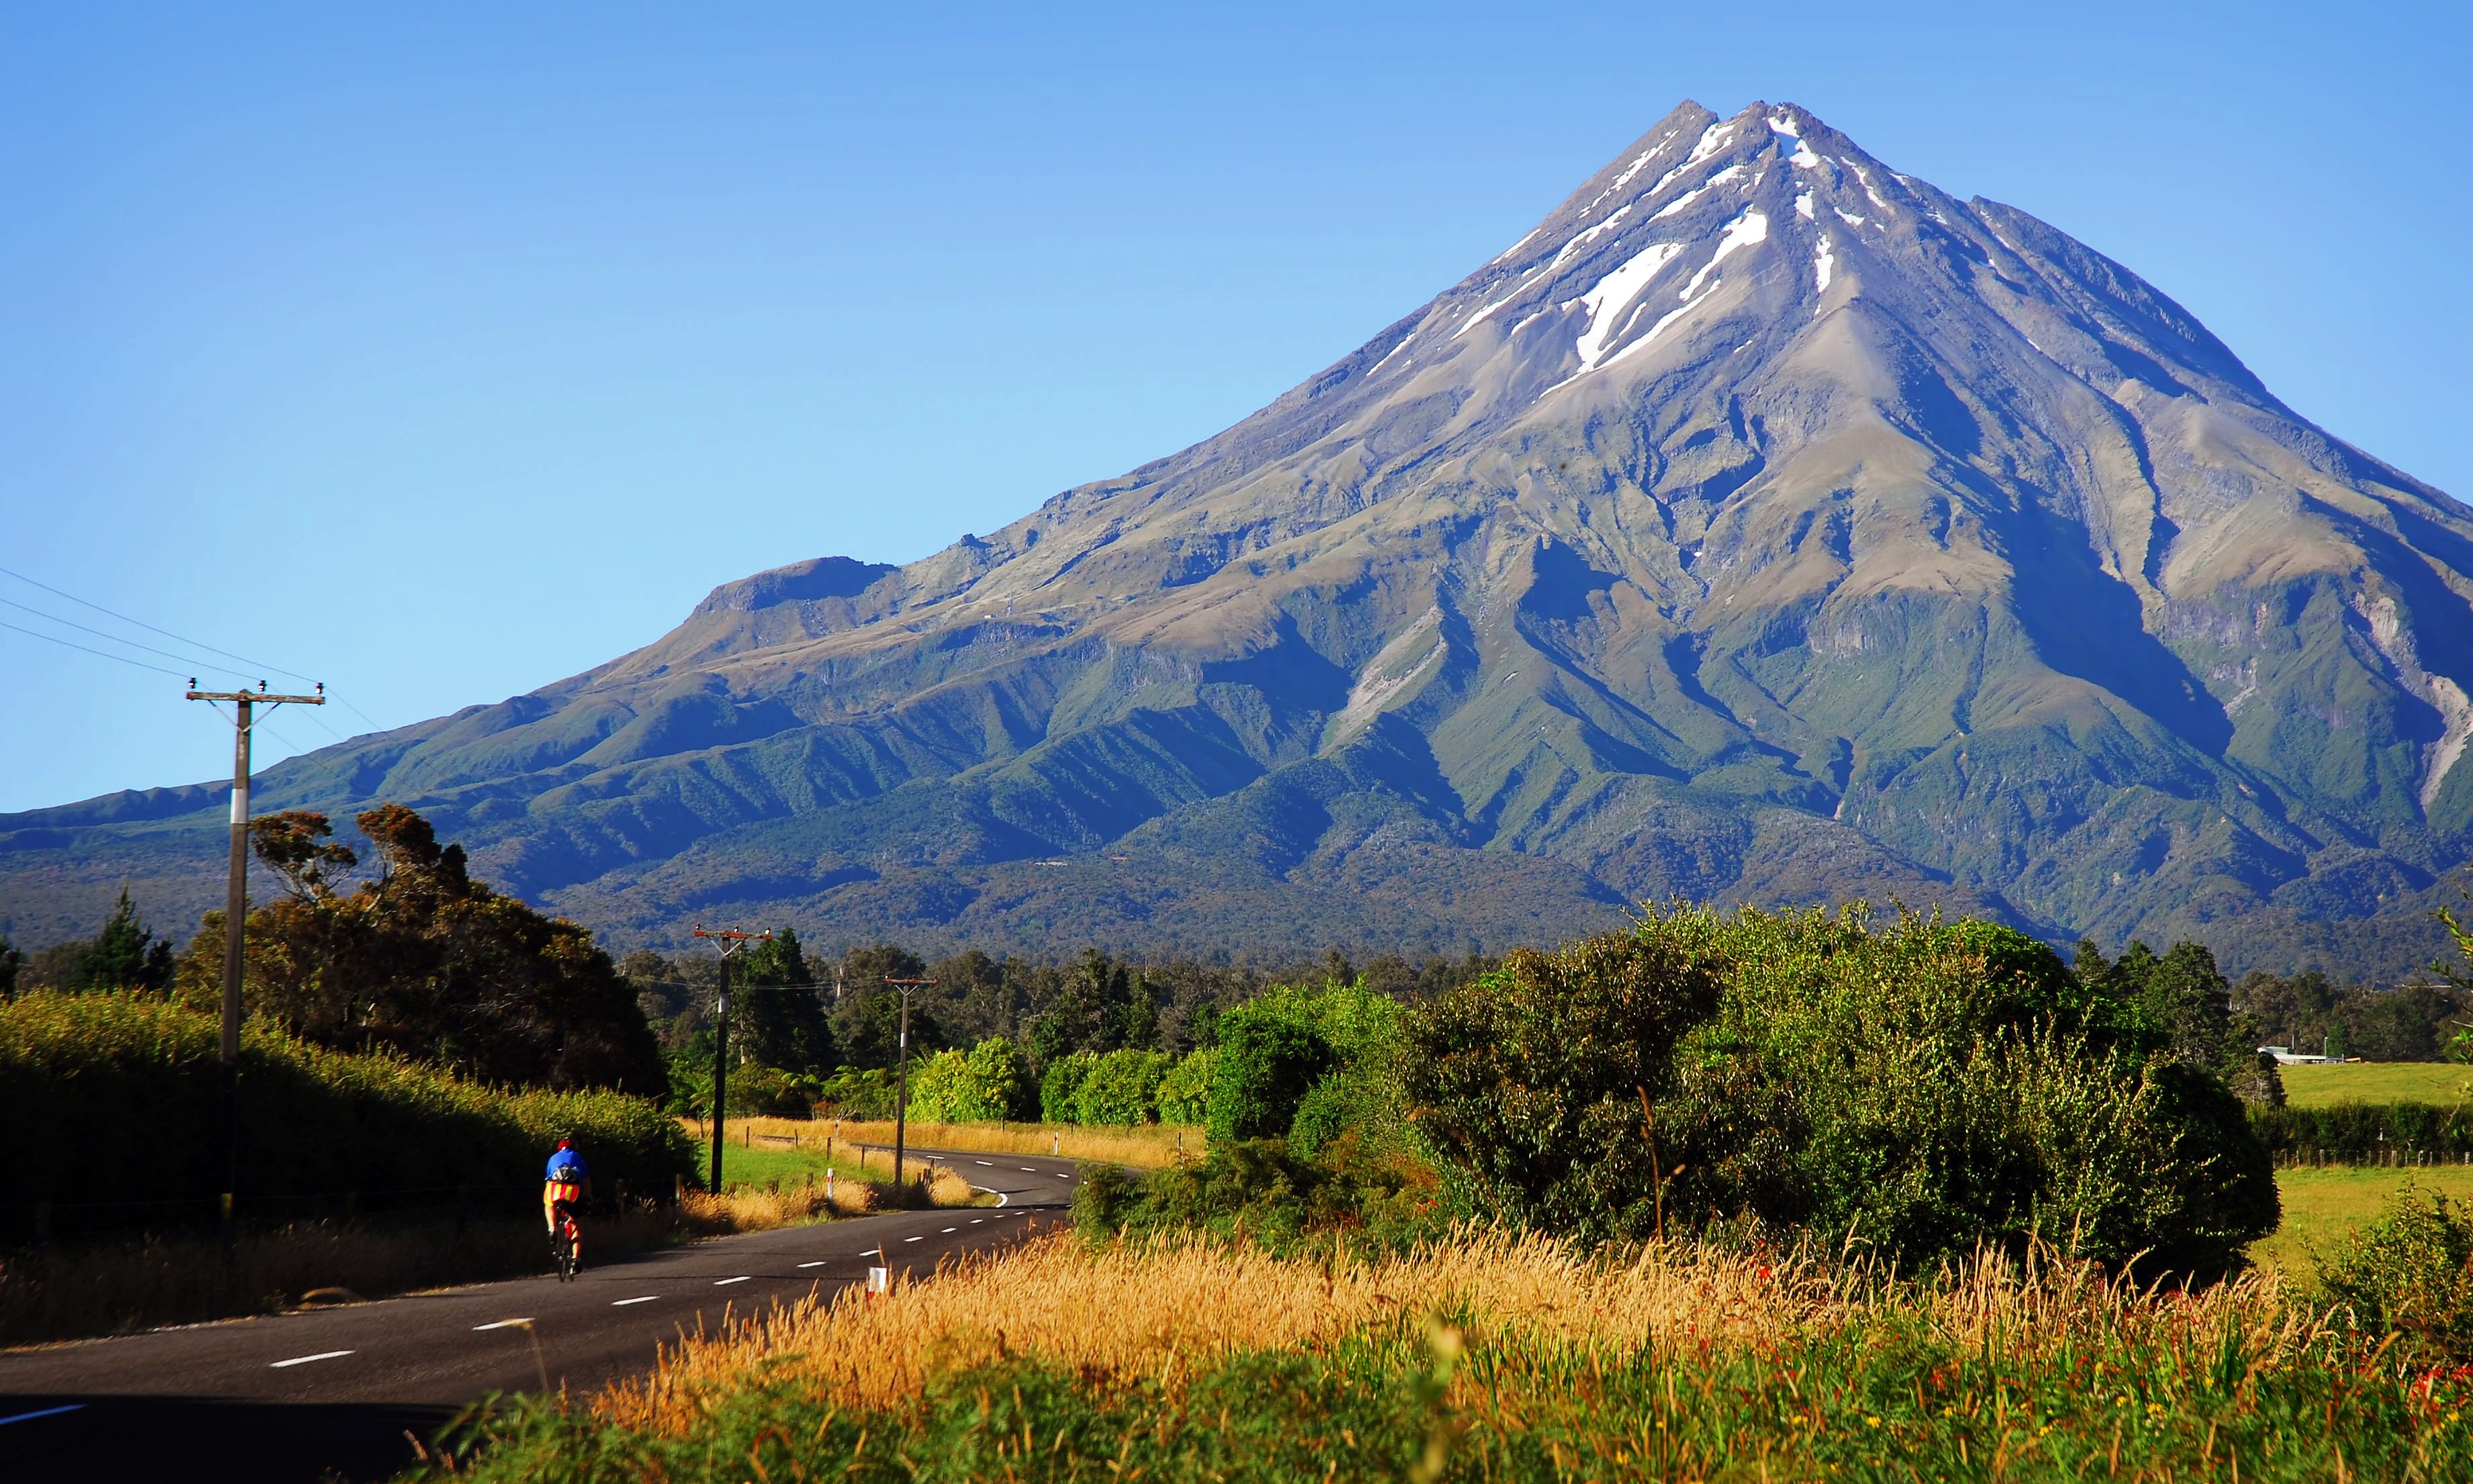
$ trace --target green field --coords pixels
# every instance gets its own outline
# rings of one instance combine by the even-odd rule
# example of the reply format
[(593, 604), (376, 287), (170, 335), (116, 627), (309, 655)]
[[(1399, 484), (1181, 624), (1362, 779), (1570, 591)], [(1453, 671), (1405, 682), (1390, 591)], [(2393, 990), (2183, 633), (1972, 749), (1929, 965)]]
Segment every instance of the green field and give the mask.
[[(741, 1144), (734, 1131), (724, 1156), (725, 1182), (730, 1190), (778, 1188), (794, 1189), (810, 1183), (821, 1188), (829, 1169), (843, 1182), (860, 1181), (882, 1184), (892, 1179), (893, 1161), (889, 1150), (855, 1151), (845, 1141), (828, 1161), (822, 1145), (811, 1143), (794, 1146), (764, 1142), (760, 1135), (750, 1144)], [(697, 1178), (708, 1184), (710, 1142), (699, 1139), (694, 1144)], [(915, 1152), (907, 1161), (904, 1173), (914, 1177), (932, 1162)]]
[[(842, 1180), (856, 1176), (855, 1164), (846, 1159), (828, 1162), (820, 1148), (756, 1145), (748, 1148), (736, 1143), (735, 1135), (724, 1155), (724, 1176), (730, 1188), (763, 1187), (776, 1184), (795, 1187), (809, 1180), (822, 1185), (828, 1167), (838, 1168)], [(709, 1182), (710, 1144), (699, 1142), (696, 1146), (696, 1165), (699, 1178)]]
[(2415, 1170), (2359, 1166), (2300, 1167), (2278, 1170), (2277, 1185), (2283, 1207), (2283, 1222), (2277, 1231), (2249, 1248), (2253, 1258), (2305, 1288), (2316, 1284), (2311, 1248), (2326, 1254), (2346, 1234), (2375, 1218), (2386, 1200), (2411, 1180), (2422, 1190), (2473, 1204), (2473, 1166), (2436, 1165)]
[(2371, 1103), (2413, 1101), (2449, 1105), (2464, 1099), (2473, 1081), (2473, 1066), (2448, 1063), (2376, 1063), (2360, 1062), (2320, 1065), (2302, 1065), (2282, 1067), (2281, 1073), (2289, 1102), (2294, 1107), (2315, 1108), (2348, 1100)]

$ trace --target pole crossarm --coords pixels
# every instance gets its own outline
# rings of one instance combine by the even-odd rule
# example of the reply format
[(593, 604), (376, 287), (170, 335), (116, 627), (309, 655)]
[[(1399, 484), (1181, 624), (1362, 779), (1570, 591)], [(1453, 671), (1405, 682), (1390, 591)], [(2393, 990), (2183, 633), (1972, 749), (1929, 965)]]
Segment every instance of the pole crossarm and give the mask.
[(209, 692), (192, 689), (185, 693), (185, 699), (193, 701), (215, 701), (267, 705), (294, 704), (312, 705), (324, 705), (326, 699), (321, 694), (304, 695), (269, 693), (261, 691)]

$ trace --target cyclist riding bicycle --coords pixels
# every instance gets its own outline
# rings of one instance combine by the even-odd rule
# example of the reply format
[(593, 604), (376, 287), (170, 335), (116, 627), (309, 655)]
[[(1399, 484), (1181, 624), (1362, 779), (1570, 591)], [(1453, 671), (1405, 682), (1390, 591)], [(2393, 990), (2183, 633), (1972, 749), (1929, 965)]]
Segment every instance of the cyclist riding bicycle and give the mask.
[(552, 1240), (553, 1254), (557, 1255), (562, 1219), (575, 1231), (573, 1265), (580, 1267), (580, 1229), (575, 1225), (573, 1209), (589, 1196), (591, 1185), (588, 1165), (569, 1137), (562, 1137), (546, 1165), (543, 1200), (544, 1220)]

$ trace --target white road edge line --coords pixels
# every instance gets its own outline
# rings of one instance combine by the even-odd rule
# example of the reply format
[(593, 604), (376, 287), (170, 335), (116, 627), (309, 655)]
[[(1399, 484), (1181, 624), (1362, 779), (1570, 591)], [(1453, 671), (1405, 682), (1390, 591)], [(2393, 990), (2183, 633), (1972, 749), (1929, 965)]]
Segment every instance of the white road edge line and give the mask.
[(356, 1352), (350, 1350), (340, 1350), (291, 1358), (271, 1363), (269, 1368), (274, 1369), (287, 1368), (324, 1360), (348, 1356)]
[(753, 1275), (742, 1275), (716, 1281), (712, 1285), (721, 1286), (751, 1281)]
[(648, 1295), (637, 1297), (613, 1301), (612, 1306), (626, 1306), (655, 1301), (660, 1295)]
[(473, 1327), (474, 1332), (478, 1332), (510, 1328), (530, 1326), (534, 1321), (529, 1317), (512, 1318)]
[(71, 1412), (84, 1408), (87, 1403), (70, 1403), (23, 1413), (0, 1419), (0, 1425)]

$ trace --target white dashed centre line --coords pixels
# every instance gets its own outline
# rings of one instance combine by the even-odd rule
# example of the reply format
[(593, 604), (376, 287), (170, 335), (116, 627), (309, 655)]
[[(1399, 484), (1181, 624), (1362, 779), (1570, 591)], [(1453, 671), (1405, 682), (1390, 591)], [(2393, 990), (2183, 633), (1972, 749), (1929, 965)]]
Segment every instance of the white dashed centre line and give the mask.
[(714, 1281), (714, 1286), (722, 1286), (751, 1281), (752, 1275), (741, 1275)]
[(802, 1269), (807, 1269), (825, 1265), (827, 1259), (817, 1259), (819, 1260), (799, 1263), (797, 1266)]
[(1022, 1172), (1031, 1173), (1040, 1173), (1032, 1167), (1020, 1167)]
[(923, 1240), (923, 1236), (912, 1236), (904, 1239), (905, 1243), (914, 1243)]
[(943, 1230), (939, 1234), (950, 1234), (957, 1232), (958, 1228), (948, 1228)]
[(341, 1350), (300, 1356), (271, 1363), (270, 1368), (276, 1369), (286, 1368), (350, 1355), (356, 1352), (348, 1350)]
[(512, 1318), (473, 1327), (474, 1332), (479, 1332), (503, 1328), (529, 1326), (534, 1322), (530, 1317)]
[(969, 1223), (974, 1225), (979, 1224), (983, 1224), (984, 1218), (974, 1218)]
[(985, 1167), (993, 1167), (992, 1161), (976, 1161), (975, 1163)]
[(660, 1296), (656, 1295), (648, 1295), (614, 1301), (612, 1306), (626, 1306), (648, 1302), (653, 1302)]
[(76, 1411), (85, 1408), (86, 1403), (71, 1403), (17, 1414), (0, 1419), (1, 1425)]

